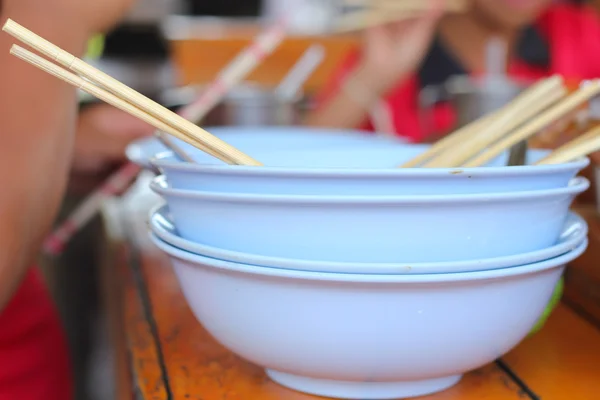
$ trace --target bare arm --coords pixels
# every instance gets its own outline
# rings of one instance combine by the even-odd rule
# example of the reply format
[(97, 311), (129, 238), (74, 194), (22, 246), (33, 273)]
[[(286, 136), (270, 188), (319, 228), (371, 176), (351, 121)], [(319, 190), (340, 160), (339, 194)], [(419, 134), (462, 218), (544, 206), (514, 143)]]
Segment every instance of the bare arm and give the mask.
[[(3, 173), (3, 188), (0, 200), (0, 309), (4, 307), (18, 286), (28, 267), (35, 259), (42, 238), (54, 218), (64, 190), (70, 161), (76, 113), (76, 93), (74, 89), (54, 78), (25, 64), (9, 54), (9, 49), (14, 40), (2, 32), (0, 39), (0, 128), (3, 141), (0, 151), (0, 169)], [(53, 9), (47, 0), (4, 0), (2, 12), (2, 23), (9, 17), (39, 33), (77, 56), (83, 52), (88, 35), (84, 27), (79, 27), (59, 8)]]
[(346, 80), (350, 85), (346, 88), (342, 88), (325, 104), (317, 110), (307, 116), (305, 123), (314, 126), (346, 128), (354, 128), (364, 121), (371, 107), (387, 93), (416, 69), (425, 55), (435, 31), (436, 26), (441, 14), (442, 2), (435, 4), (431, 11), (415, 19), (401, 21), (384, 26), (373, 27), (364, 32), (364, 43), (360, 61), (357, 67)]
[(347, 77), (348, 87), (342, 88), (333, 95), (333, 97), (316, 111), (308, 115), (305, 121), (305, 125), (329, 128), (350, 129), (356, 128), (367, 119), (370, 108), (379, 97), (381, 95), (375, 88), (377, 84), (365, 69), (359, 67)]
[[(75, 89), (55, 78), (9, 55), (9, 48), (16, 40), (0, 32), (0, 135), (4, 139), (0, 147), (0, 169), (3, 173), (3, 188), (0, 198), (0, 311), (5, 306), (20, 283), (23, 276), (36, 257), (43, 238), (47, 233), (55, 217), (63, 195), (72, 158), (77, 102)], [(110, 28), (135, 0), (0, 0), (2, 23), (8, 18), (13, 19), (76, 56), (82, 56), (89, 36)]]

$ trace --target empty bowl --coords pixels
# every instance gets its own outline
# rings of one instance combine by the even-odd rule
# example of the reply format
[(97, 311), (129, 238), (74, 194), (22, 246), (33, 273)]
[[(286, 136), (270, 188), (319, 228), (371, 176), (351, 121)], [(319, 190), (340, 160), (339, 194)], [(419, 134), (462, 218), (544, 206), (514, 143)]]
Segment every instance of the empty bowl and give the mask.
[[(308, 150), (332, 147), (368, 145), (373, 146), (396, 143), (400, 143), (400, 139), (397, 140), (374, 135), (369, 132), (350, 130), (318, 129), (299, 127), (208, 127), (207, 130), (214, 135), (254, 157), (258, 157), (262, 154), (282, 151), (303, 149)], [(132, 142), (126, 149), (126, 154), (129, 160), (145, 168), (152, 168), (150, 160), (161, 153), (165, 153), (172, 156), (169, 148), (165, 147), (157, 137), (149, 137)], [(225, 165), (221, 161), (178, 139), (170, 137), (171, 140), (198, 162), (202, 162), (220, 165)]]
[(311, 272), (261, 267), (217, 260), (189, 253), (169, 245), (152, 235), (154, 243), (169, 255), (186, 300), (196, 317), (213, 337), (240, 357), (265, 368), (269, 377), (278, 383), (296, 390), (321, 396), (352, 399), (387, 399), (412, 397), (441, 391), (457, 383), (463, 374), (491, 362), (515, 347), (530, 331), (545, 308), (566, 264), (580, 255), (586, 249), (587, 241), (574, 250), (559, 257), (530, 265), (486, 271), (448, 274), (408, 275), (342, 274)]
[(576, 178), (563, 188), (532, 191), (479, 194), (405, 196), (317, 196), (238, 194), (195, 191), (169, 188), (161, 175), (151, 183), (151, 188), (166, 199), (175, 225), (183, 238), (210, 246), (228, 250), (272, 257), (290, 258), (304, 260), (366, 263), (403, 263), (463, 261), (515, 255), (544, 249), (556, 243), (564, 226), (570, 204), (575, 196), (588, 188), (589, 182), (584, 178)]
[[(498, 157), (486, 166), (478, 168), (398, 168), (399, 164), (412, 158), (427, 149), (429, 145), (412, 145), (396, 143), (371, 144), (307, 149), (301, 147), (297, 149), (265, 152), (260, 149), (249, 153), (266, 165), (261, 167), (249, 166), (225, 165), (220, 162), (209, 162), (197, 164), (180, 161), (169, 153), (159, 155), (151, 161), (155, 168), (165, 175), (171, 187), (181, 189), (234, 193), (306, 195), (398, 195), (465, 194), (536, 190), (564, 187), (582, 169), (590, 163), (587, 158), (568, 163), (553, 165), (531, 165), (506, 167), (506, 154)], [(530, 150), (528, 155), (530, 164), (548, 154), (549, 150)]]
[(150, 212), (150, 226), (153, 233), (162, 240), (171, 245), (185, 251), (196, 254), (225, 261), (242, 262), (258, 266), (306, 271), (345, 273), (383, 274), (421, 274), (466, 272), (496, 269), (528, 264), (556, 257), (574, 249), (582, 243), (587, 236), (588, 226), (584, 219), (572, 212), (568, 214), (566, 222), (562, 229), (557, 243), (545, 249), (511, 256), (465, 261), (429, 263), (348, 263), (317, 261), (310, 261), (263, 256), (259, 255), (225, 250), (184, 239), (178, 233), (172, 221), (166, 205), (161, 205)]

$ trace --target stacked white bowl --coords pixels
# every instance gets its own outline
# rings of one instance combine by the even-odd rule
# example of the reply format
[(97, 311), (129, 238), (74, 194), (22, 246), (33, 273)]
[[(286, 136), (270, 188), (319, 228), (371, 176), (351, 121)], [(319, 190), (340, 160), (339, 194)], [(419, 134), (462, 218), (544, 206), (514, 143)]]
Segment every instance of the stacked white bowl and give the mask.
[[(505, 167), (506, 155), (485, 167), (468, 169), (404, 169), (396, 167), (427, 148), (368, 136), (361, 132), (314, 131), (307, 128), (223, 128), (210, 130), (264, 163), (264, 167), (229, 166), (190, 148), (198, 164), (181, 162), (168, 152), (159, 155), (151, 162), (162, 174), (150, 185), (167, 203), (150, 214), (152, 237), (157, 246), (170, 256), (184, 294), (197, 318), (218, 341), (240, 356), (265, 368), (271, 379), (292, 389), (323, 396), (354, 399), (385, 399), (411, 397), (436, 392), (454, 385), (465, 372), (481, 367), (508, 352), (532, 331), (547, 307), (566, 264), (580, 255), (587, 246), (587, 226), (583, 220), (568, 210), (575, 196), (588, 188), (588, 181), (575, 175), (589, 163), (587, 159), (559, 165)], [(545, 155), (547, 151), (531, 150), (529, 163)]]

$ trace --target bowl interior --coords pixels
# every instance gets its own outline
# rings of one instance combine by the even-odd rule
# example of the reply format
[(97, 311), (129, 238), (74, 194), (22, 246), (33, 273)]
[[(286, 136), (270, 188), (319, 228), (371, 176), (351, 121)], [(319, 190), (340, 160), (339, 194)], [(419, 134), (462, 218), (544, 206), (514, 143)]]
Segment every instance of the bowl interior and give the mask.
[[(310, 148), (302, 147), (291, 149), (274, 149), (268, 146), (262, 147), (258, 141), (244, 146), (239, 146), (241, 150), (253, 155), (268, 167), (275, 167), (292, 168), (306, 170), (325, 168), (366, 169), (395, 169), (402, 163), (411, 159), (431, 146), (377, 141), (351, 144), (342, 144), (338, 146), (325, 146), (318, 148)], [(153, 162), (158, 167), (181, 162), (170, 152), (164, 152), (157, 155)], [(221, 161), (202, 153), (194, 152), (194, 158), (198, 163), (212, 165), (226, 165)], [(528, 152), (527, 164), (531, 164), (548, 154), (548, 150), (533, 149)], [(501, 167), (506, 166), (508, 158), (508, 152), (504, 152), (486, 165), (488, 167)]]
[[(374, 135), (368, 132), (352, 130), (314, 129), (299, 127), (284, 127), (271, 126), (267, 127), (210, 127), (206, 128), (209, 132), (243, 151), (254, 154), (274, 151), (291, 150), (309, 150), (330, 147), (386, 144), (403, 143), (401, 139), (392, 139)], [(128, 158), (133, 162), (146, 166), (153, 157), (166, 152), (170, 153), (170, 149), (166, 147), (155, 137), (139, 139), (131, 143), (126, 150)], [(203, 162), (222, 163), (207, 155), (198, 149), (176, 138), (169, 138), (196, 160)]]

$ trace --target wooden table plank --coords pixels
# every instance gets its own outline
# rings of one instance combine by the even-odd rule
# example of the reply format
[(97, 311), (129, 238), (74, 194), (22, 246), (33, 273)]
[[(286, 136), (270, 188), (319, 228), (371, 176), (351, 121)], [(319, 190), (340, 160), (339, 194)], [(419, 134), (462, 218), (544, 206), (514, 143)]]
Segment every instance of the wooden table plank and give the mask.
[(565, 305), (560, 305), (549, 319), (545, 327), (536, 335), (526, 340), (503, 359), (506, 363), (527, 385), (537, 396), (544, 400), (562, 400), (567, 399), (590, 400), (600, 398), (600, 330), (577, 315)]
[[(113, 273), (106, 273), (105, 276), (112, 277), (113, 281), (105, 285), (116, 291), (112, 299), (118, 299), (120, 308), (119, 315), (115, 318), (115, 310), (110, 310), (112, 319), (120, 321), (126, 347), (124, 351), (129, 354), (130, 371), (124, 371), (120, 365), (116, 365), (119, 375), (127, 375), (117, 377), (117, 382), (121, 383), (122, 388), (125, 384), (124, 379), (134, 381), (129, 385), (130, 391), (119, 390), (116, 395), (118, 400), (131, 399), (135, 397), (145, 400), (165, 400), (169, 398), (165, 375), (162, 369), (155, 335), (147, 315), (147, 309), (142, 293), (139, 279), (135, 275), (135, 257), (137, 253), (125, 241), (128, 232), (126, 228), (122, 205), (110, 204), (104, 209), (104, 223), (108, 241), (114, 242), (120, 238), (120, 243), (113, 243), (113, 257), (105, 261), (104, 266), (113, 269)], [(120, 227), (115, 228), (118, 223)]]

